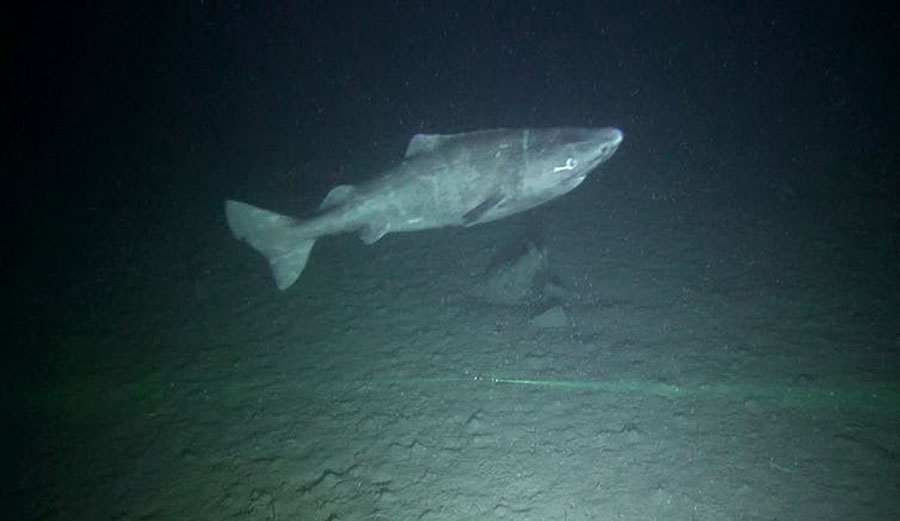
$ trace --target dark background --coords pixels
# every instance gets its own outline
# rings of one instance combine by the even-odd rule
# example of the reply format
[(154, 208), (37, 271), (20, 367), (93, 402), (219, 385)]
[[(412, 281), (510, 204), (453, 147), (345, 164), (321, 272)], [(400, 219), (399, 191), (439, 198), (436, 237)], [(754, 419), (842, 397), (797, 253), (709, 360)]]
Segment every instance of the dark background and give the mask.
[[(776, 250), (814, 224), (821, 226), (798, 243), (805, 260), (824, 250), (820, 279), (860, 288), (843, 305), (896, 351), (896, 302), (900, 265), (900, 131), (898, 18), (865, 2), (519, 1), (130, 1), (115, 2), (39, 2), (3, 9), (0, 57), (3, 90), (0, 206), (4, 237), (0, 255), (4, 370), (0, 375), (3, 431), (19, 438), (6, 446), (7, 474), (41, 502), (42, 462), (51, 461), (60, 435), (36, 403), (52, 393), (54, 381), (79, 378), (78, 367), (54, 357), (64, 346), (90, 346), (97, 338), (116, 343), (125, 329), (140, 337), (121, 351), (154, 346), (165, 304), (184, 322), (203, 319), (180, 312), (197, 299), (212, 316), (244, 293), (231, 290), (253, 252), (231, 239), (222, 216), (222, 199), (232, 197), (283, 213), (299, 214), (314, 207), (331, 185), (372, 176), (399, 160), (409, 138), (417, 132), (447, 133), (495, 127), (617, 126), (626, 137), (612, 161), (611, 194), (626, 202), (665, 199), (685, 223), (706, 221), (725, 245), (744, 238), (728, 224), (751, 222), (777, 206), (782, 213), (770, 219), (762, 249)], [(122, 353), (85, 354), (93, 365)], [(271, 287), (258, 287), (263, 299), (276, 298)], [(27, 496), (5, 486), (13, 502)], [(654, 229), (658, 222), (648, 215), (643, 230)], [(716, 221), (724, 208), (732, 220)], [(579, 190), (592, 190), (590, 177)]]
[[(616, 125), (627, 135), (617, 159), (662, 186), (691, 194), (726, 185), (732, 194), (747, 189), (761, 199), (772, 197), (771, 188), (790, 178), (790, 189), (816, 192), (826, 206), (859, 197), (877, 199), (896, 225), (898, 113), (897, 18), (851, 2), (520, 2), (224, 2), (195, 0), (174, 2), (39, 3), (4, 17), (3, 204), (6, 235), (3, 262), (10, 320), (41, 321), (48, 313), (36, 313), (85, 278), (98, 278), (96, 266), (118, 262), (116, 254), (138, 237), (179, 236), (189, 250), (190, 236), (221, 225), (220, 203), (226, 195), (265, 203), (273, 183), (318, 199), (336, 178), (372, 175), (398, 159), (409, 137), (416, 132), (451, 132), (502, 126)], [(289, 169), (315, 161), (324, 166), (314, 171)], [(275, 173), (289, 171), (293, 181), (276, 180)]]

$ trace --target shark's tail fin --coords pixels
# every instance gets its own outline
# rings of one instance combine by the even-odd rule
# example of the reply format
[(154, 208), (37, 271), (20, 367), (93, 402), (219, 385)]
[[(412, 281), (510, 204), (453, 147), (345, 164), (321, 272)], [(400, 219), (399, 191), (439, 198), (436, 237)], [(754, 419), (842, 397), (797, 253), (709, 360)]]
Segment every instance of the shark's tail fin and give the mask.
[(225, 212), (228, 224), (234, 236), (246, 242), (266, 257), (269, 262), (274, 279), (279, 290), (284, 290), (294, 283), (303, 270), (316, 239), (302, 236), (298, 220), (233, 200), (226, 200), (225, 205)]

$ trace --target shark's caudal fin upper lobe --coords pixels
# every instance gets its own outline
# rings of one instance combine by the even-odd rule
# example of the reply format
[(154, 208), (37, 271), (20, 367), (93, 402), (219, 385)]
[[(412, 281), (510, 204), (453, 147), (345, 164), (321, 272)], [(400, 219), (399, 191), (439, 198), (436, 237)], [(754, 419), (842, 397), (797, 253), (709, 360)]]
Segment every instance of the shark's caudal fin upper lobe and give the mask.
[(304, 269), (316, 238), (303, 237), (298, 220), (233, 200), (226, 200), (225, 211), (228, 224), (234, 236), (246, 242), (266, 257), (270, 264), (272, 274), (279, 290), (284, 290), (294, 283)]

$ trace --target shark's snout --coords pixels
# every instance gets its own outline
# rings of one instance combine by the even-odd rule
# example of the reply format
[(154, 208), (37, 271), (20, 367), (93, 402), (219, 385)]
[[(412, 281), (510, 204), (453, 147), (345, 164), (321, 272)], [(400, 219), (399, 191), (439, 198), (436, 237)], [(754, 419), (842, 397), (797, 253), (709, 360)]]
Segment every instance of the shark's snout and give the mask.
[(623, 132), (616, 128), (609, 128), (605, 130), (606, 136), (606, 140), (615, 145), (618, 145), (623, 140), (624, 136)]
[(616, 128), (610, 127), (599, 130), (600, 134), (598, 140), (600, 147), (600, 152), (599, 156), (604, 160), (608, 159), (617, 149), (624, 138), (623, 132)]

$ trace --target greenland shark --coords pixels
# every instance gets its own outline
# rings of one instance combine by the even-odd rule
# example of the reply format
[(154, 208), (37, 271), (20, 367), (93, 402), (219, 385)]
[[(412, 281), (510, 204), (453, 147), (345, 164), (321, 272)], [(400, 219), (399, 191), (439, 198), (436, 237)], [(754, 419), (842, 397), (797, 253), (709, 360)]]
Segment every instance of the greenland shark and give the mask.
[(490, 222), (530, 209), (567, 193), (579, 185), (591, 171), (611, 157), (623, 139), (623, 133), (614, 127), (599, 128), (497, 129), (447, 135), (416, 135), (410, 140), (403, 161), (380, 176), (356, 186), (340, 185), (330, 190), (314, 216), (304, 221), (233, 200), (225, 200), (225, 213), (231, 232), (267, 258), (278, 290), (285, 290), (293, 284), (303, 271), (316, 240), (324, 236), (355, 231), (366, 244), (374, 244), (387, 233), (430, 229), (451, 226), (470, 226)]

